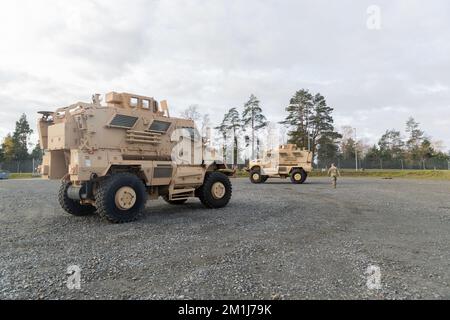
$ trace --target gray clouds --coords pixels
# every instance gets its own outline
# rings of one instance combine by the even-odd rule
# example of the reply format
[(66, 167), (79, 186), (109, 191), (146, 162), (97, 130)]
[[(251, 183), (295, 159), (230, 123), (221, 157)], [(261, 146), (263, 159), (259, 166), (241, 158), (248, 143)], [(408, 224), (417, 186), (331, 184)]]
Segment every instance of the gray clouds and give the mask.
[[(34, 122), (37, 109), (50, 109), (80, 100), (88, 100), (93, 92), (129, 91), (169, 100), (174, 115), (190, 104), (198, 104), (202, 112), (211, 114), (212, 121), (219, 121), (224, 111), (231, 107), (240, 107), (252, 92), (258, 96), (269, 119), (273, 121), (282, 120), (284, 108), (292, 94), (302, 87), (325, 95), (329, 104), (334, 107), (337, 125), (353, 124), (371, 142), (387, 128), (403, 129), (405, 120), (411, 115), (417, 118), (425, 131), (436, 139), (443, 140), (450, 148), (450, 74), (450, 18), (450, 2), (442, 0), (425, 2), (417, 0), (373, 1), (217, 1), (149, 1), (139, 0), (117, 1), (29, 1), (14, 1), (2, 1), (0, 13), (0, 32), (3, 40), (0, 46), (0, 137), (12, 130), (20, 112), (26, 112)], [(381, 7), (382, 30), (369, 30), (366, 26), (368, 6), (374, 4)]]

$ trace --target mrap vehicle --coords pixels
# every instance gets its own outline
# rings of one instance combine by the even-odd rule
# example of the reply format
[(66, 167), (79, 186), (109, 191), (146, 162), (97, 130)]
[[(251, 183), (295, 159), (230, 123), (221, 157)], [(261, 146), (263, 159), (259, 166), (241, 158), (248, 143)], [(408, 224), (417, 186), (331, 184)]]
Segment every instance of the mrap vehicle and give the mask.
[(248, 168), (246, 169), (250, 174), (250, 181), (256, 184), (265, 182), (270, 178), (285, 178), (290, 177), (291, 182), (295, 184), (302, 184), (307, 180), (308, 173), (312, 171), (312, 152), (300, 148), (293, 144), (287, 144), (285, 145), (281, 145), (278, 149), (268, 151), (263, 159), (258, 159), (250, 161)]
[(52, 112), (39, 112), (42, 116), (38, 121), (38, 128), (41, 146), (44, 151), (43, 163), (40, 167), (41, 174), (48, 179), (61, 179), (58, 199), (61, 206), (69, 214), (81, 216), (96, 212), (101, 216), (114, 223), (128, 222), (136, 219), (143, 210), (147, 199), (157, 199), (161, 196), (168, 204), (181, 205), (192, 197), (197, 197), (208, 208), (218, 208), (226, 206), (231, 198), (232, 188), (229, 177), (234, 172), (219, 161), (211, 161), (205, 157), (205, 145), (192, 120), (170, 117), (166, 100), (159, 103), (152, 98), (133, 94), (111, 92), (106, 95), (106, 105), (101, 105), (100, 95), (94, 95), (91, 103), (79, 102)]

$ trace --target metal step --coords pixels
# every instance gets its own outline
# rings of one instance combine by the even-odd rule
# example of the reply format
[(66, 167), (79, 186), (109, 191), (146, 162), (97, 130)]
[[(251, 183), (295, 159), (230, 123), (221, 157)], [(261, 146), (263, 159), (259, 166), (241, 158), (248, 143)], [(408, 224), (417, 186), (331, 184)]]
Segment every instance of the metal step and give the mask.
[(169, 195), (169, 199), (172, 200), (176, 200), (187, 199), (195, 196), (195, 189), (193, 188), (189, 188), (185, 189), (175, 189), (171, 191), (173, 192)]

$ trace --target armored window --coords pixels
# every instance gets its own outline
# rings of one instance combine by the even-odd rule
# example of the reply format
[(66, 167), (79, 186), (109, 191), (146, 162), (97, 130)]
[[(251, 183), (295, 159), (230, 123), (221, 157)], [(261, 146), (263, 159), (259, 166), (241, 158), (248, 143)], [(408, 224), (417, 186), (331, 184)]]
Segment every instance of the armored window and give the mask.
[(170, 178), (172, 175), (173, 170), (172, 166), (160, 165), (158, 165), (154, 170), (154, 178)]
[(130, 116), (119, 114), (117, 114), (112, 120), (110, 123), (110, 126), (113, 127), (126, 128), (128, 129), (133, 128), (136, 123), (138, 119), (137, 117)]
[(163, 132), (165, 133), (169, 128), (171, 124), (170, 122), (166, 122), (162, 121), (154, 120), (150, 126), (148, 130), (151, 131)]
[(142, 103), (142, 108), (147, 109), (151, 108), (150, 107), (150, 101), (148, 100), (143, 100)]
[(132, 97), (130, 100), (130, 106), (132, 107), (136, 107), (138, 106), (138, 102), (139, 102), (138, 98), (136, 98)]

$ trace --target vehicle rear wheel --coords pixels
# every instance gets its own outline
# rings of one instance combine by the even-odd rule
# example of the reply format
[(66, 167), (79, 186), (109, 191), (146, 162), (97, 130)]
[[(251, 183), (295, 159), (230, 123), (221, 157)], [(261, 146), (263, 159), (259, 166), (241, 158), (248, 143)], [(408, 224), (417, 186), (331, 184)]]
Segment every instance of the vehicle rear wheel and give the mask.
[(68, 213), (75, 216), (84, 216), (89, 215), (95, 212), (96, 208), (91, 205), (82, 205), (79, 201), (70, 199), (67, 194), (67, 189), (73, 184), (68, 181), (61, 181), (61, 183), (58, 194), (58, 201), (61, 207)]
[(206, 174), (203, 185), (198, 189), (197, 189), (196, 193), (203, 205), (208, 208), (219, 208), (223, 207), (227, 205), (231, 197), (232, 193), (232, 188), (231, 183), (228, 177), (224, 174), (220, 172), (211, 172)]
[(302, 169), (295, 169), (291, 172), (290, 179), (291, 177), (291, 182), (295, 184), (303, 184), (305, 181), (307, 177), (307, 172)]
[(114, 223), (123, 223), (136, 220), (143, 210), (148, 197), (145, 186), (141, 180), (135, 175), (128, 173), (119, 173), (110, 176), (104, 180), (100, 182), (99, 186), (95, 195), (97, 210), (100, 216)]
[(173, 200), (169, 200), (169, 196), (167, 195), (162, 197), (164, 198), (163, 199), (168, 203), (174, 205), (181, 205), (185, 203), (186, 203), (187, 199)]
[(250, 181), (255, 184), (258, 184), (262, 182), (263, 177), (259, 169), (252, 169), (250, 172)]

